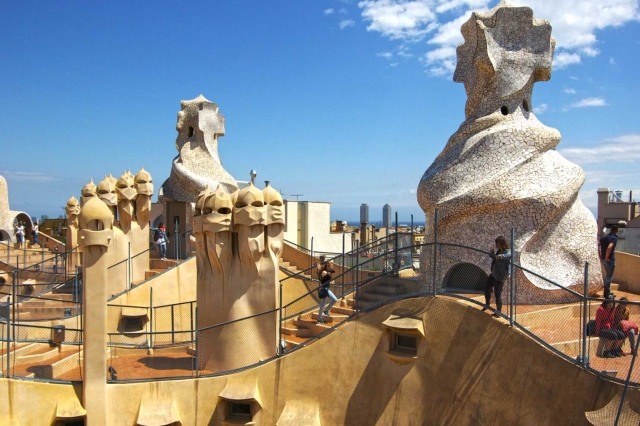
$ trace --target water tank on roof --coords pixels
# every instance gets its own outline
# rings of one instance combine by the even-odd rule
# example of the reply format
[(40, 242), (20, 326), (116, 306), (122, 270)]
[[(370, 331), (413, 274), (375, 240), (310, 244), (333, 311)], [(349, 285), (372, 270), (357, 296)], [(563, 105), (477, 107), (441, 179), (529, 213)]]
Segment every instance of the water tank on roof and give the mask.
[(623, 191), (621, 190), (615, 190), (614, 192), (616, 196), (615, 198), (615, 202), (620, 202), (624, 201), (622, 199)]

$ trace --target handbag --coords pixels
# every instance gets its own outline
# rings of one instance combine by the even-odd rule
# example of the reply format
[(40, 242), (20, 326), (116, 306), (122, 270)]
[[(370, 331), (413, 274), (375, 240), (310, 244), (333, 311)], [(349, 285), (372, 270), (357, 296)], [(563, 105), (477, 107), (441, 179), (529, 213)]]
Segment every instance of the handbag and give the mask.
[(593, 320), (589, 320), (586, 325), (586, 335), (589, 336), (595, 336), (596, 324), (595, 320), (591, 319)]
[(329, 289), (326, 287), (319, 287), (318, 292), (318, 297), (322, 299), (327, 297), (328, 295)]

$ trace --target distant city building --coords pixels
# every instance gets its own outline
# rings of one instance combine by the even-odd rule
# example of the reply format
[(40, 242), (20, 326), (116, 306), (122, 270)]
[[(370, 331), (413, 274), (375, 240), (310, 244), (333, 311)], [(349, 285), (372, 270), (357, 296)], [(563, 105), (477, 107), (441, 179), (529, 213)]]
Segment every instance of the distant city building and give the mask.
[[(335, 228), (330, 220), (330, 202), (301, 201), (283, 199), (285, 216), (284, 239), (301, 247), (309, 249), (313, 248), (314, 253), (327, 253), (332, 257), (337, 253), (342, 253), (343, 249), (347, 252), (352, 250), (352, 238), (342, 238), (346, 222), (337, 220), (336, 227), (341, 226), (343, 231), (334, 232)], [(343, 248), (343, 240), (345, 245)]]
[(600, 188), (597, 190), (598, 198), (598, 210), (597, 215), (598, 229), (599, 237), (609, 232), (612, 225), (617, 225), (621, 228), (618, 233), (619, 238), (616, 247), (616, 251), (629, 253), (636, 255), (640, 254), (640, 203), (634, 200), (633, 193), (620, 190), (609, 190), (609, 188)]
[(360, 207), (360, 223), (369, 223), (369, 208), (367, 204), (363, 203)]
[(392, 226), (392, 209), (390, 205), (386, 203), (383, 207), (382, 222), (381, 227), (386, 228), (388, 228)]

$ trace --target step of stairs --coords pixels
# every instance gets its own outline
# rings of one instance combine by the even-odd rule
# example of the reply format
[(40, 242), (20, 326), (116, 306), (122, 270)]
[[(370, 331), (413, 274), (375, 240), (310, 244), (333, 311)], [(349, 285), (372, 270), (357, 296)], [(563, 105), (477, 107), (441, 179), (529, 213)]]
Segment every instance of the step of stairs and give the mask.
[(175, 260), (171, 259), (164, 260), (156, 259), (150, 259), (150, 269), (153, 270), (159, 269), (160, 270), (165, 270), (173, 267), (177, 265), (179, 262)]
[(165, 269), (153, 269), (145, 271), (145, 280), (147, 280), (151, 278), (156, 275), (157, 275), (165, 271)]
[(338, 314), (348, 316), (353, 315), (355, 311), (354, 309), (348, 306), (333, 306), (331, 312), (333, 314)]

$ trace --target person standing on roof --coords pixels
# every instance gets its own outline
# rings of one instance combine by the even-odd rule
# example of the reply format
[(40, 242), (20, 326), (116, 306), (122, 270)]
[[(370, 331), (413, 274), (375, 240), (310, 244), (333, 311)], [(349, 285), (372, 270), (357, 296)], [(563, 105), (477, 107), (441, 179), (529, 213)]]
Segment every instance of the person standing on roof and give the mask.
[(167, 235), (166, 237), (165, 227), (164, 223), (160, 223), (157, 229), (154, 234), (154, 241), (157, 247), (160, 254), (161, 260), (166, 260), (167, 244)]
[(618, 239), (618, 235), (617, 234), (619, 229), (617, 225), (612, 225), (609, 233), (601, 238), (599, 242), (599, 252), (601, 261), (605, 270), (604, 285), (604, 298), (607, 298), (610, 294), (610, 287), (616, 264), (615, 259), (615, 250)]
[(19, 245), (19, 248), (22, 248), (24, 240), (24, 223), (22, 222), (18, 222), (17, 226), (15, 228), (15, 233), (17, 241)]
[(492, 259), (491, 268), (491, 272), (485, 284), (485, 306), (482, 310), (484, 311), (490, 308), (492, 290), (495, 295), (496, 303), (496, 312), (492, 315), (499, 318), (502, 307), (502, 293), (505, 283), (511, 272), (510, 269), (511, 250), (506, 240), (502, 235), (495, 239), (496, 249), (491, 249), (489, 255)]
[(32, 233), (34, 245), (38, 244), (38, 240), (39, 226), (37, 221), (36, 220), (33, 224)]

